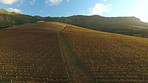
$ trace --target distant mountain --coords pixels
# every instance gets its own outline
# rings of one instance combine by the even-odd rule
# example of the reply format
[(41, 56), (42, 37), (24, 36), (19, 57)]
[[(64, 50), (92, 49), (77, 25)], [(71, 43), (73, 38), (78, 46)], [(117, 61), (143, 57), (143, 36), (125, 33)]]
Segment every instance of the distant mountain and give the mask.
[(27, 23), (36, 23), (36, 22), (41, 20), (46, 21), (50, 21), (61, 22), (71, 24), (78, 26), (87, 28), (101, 31), (108, 32), (123, 34), (128, 35), (143, 37), (147, 37), (148, 39), (148, 23), (146, 23), (139, 20), (141, 19), (134, 17), (104, 17), (97, 15), (90, 16), (78, 15), (67, 17), (48, 17), (32, 16), (21, 14), (16, 13), (12, 12), (8, 12), (8, 11), (4, 9), (0, 9), (0, 28), (4, 28), (12, 26), (19, 25)]
[(54, 18), (48, 17), (49, 19), (47, 20), (52, 21), (54, 21), (67, 23), (83, 27), (91, 29), (103, 31), (108, 32), (117, 33), (121, 34), (130, 35), (144, 37), (148, 37), (148, 23), (146, 23), (139, 20), (141, 19), (134, 17), (104, 17), (96, 15), (92, 16), (88, 16), (79, 15), (77, 16), (65, 17), (57, 18), (53, 19), (55, 20), (51, 20)]
[(8, 12), (8, 11), (4, 9), (0, 9), (0, 28), (5, 28), (10, 26), (19, 25), (27, 23), (32, 23), (36, 22), (37, 19), (35, 17), (27, 15), (20, 14), (13, 12)]

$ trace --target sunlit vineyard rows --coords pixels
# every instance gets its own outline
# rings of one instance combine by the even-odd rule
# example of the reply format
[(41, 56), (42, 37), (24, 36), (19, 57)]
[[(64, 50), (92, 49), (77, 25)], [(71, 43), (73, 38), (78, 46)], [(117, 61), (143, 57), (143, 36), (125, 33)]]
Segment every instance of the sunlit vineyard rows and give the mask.
[(141, 82), (148, 83), (148, 39), (144, 38), (132, 37), (128, 36), (120, 35), (109, 33), (107, 33), (81, 28), (74, 26), (69, 25), (68, 27), (64, 29), (63, 34), (69, 46), (69, 49), (72, 50), (73, 54), (73, 56), (77, 57), (80, 62), (80, 63), (95, 80), (95, 82), (124, 82), (134, 82), (138, 83)]
[[(71, 82), (71, 79), (68, 72), (68, 69), (62, 56), (62, 51), (61, 53), (58, 36), (57, 30), (58, 31), (63, 28), (59, 25), (52, 25), (50, 22), (47, 27), (47, 25), (42, 26), (44, 25), (42, 24), (34, 24), (21, 26), (14, 28), (5, 29), (0, 31), (0, 83), (10, 82), (15, 83), (36, 83), (40, 82), (55, 83), (67, 83)], [(41, 26), (45, 27), (44, 29), (42, 28), (41, 27)]]
[(128, 83), (148, 83), (148, 39), (122, 35), (110, 33), (101, 32), (87, 29), (74, 26), (66, 24), (53, 22), (42, 22), (44, 23), (31, 24), (27, 24), (18, 26), (14, 26), (9, 28), (0, 30), (0, 83), (98, 83), (102, 82), (108, 83), (112, 82), (123, 83), (127, 82)]

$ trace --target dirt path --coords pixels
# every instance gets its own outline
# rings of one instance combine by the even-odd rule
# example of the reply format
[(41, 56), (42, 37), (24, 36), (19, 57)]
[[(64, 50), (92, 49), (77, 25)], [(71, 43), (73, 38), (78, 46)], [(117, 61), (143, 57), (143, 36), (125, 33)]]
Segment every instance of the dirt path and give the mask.
[(63, 46), (62, 48), (64, 55), (65, 58), (67, 62), (68, 68), (69, 66), (70, 73), (74, 83), (82, 83), (80, 78), (77, 74), (77, 70), (76, 69), (72, 63), (65, 48)]
[(65, 45), (63, 41), (62, 32), (67, 26), (66, 24), (63, 29), (57, 32), (58, 36), (59, 42), (60, 47), (62, 56), (64, 61), (68, 67), (69, 68), (67, 68), (69, 72), (69, 76), (70, 76), (73, 83), (82, 83), (79, 76), (78, 77), (77, 72), (70, 58), (69, 57), (68, 53), (65, 47)]
[(69, 74), (71, 77), (74, 83), (94, 83), (93, 79), (91, 77), (88, 73), (83, 67), (82, 69), (82, 66), (76, 57), (76, 55), (75, 57), (67, 44), (66, 40), (65, 39), (64, 35), (62, 31), (66, 28), (67, 28), (67, 25), (65, 25), (63, 29), (58, 32), (59, 42), (60, 48), (63, 55), (61, 56), (63, 56), (65, 61), (67, 65), (69, 70)]

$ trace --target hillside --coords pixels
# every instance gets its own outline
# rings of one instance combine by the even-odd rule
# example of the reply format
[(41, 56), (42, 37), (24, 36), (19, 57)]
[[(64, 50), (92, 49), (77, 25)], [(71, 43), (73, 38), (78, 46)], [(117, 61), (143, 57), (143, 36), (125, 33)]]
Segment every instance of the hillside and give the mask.
[(114, 82), (129, 82), (148, 83), (148, 74), (147, 76), (148, 70), (148, 38), (142, 38), (123, 35), (92, 30), (88, 29), (67, 24), (60, 23), (54, 22), (43, 22), (45, 23), (29, 24), (23, 25), (0, 30), (0, 59), (1, 57), (0, 64), (0, 82), (29, 82), (34, 83), (38, 82), (61, 83), (92, 83), (109, 82), (107, 83)]
[[(99, 83), (102, 82), (114, 82), (124, 82), (122, 83), (129, 82), (137, 82), (139, 83), (144, 82), (148, 82), (148, 74), (147, 76), (148, 70), (148, 44), (148, 39), (129, 36), (121, 35), (110, 33), (101, 32), (78, 27), (69, 25), (68, 27), (64, 29), (63, 34), (63, 38), (66, 40), (63, 42), (67, 43), (67, 51), (70, 51), (69, 55), (74, 57), (70, 58), (76, 60), (72, 62), (76, 65), (75, 66), (79, 68), (79, 72), (82, 72), (82, 77), (87, 72), (93, 79)], [(85, 70), (87, 71), (83, 73), (84, 69)]]
[(78, 26), (83, 27), (90, 29), (102, 31), (107, 32), (123, 34), (128, 35), (136, 36), (140, 37), (144, 37), (148, 38), (148, 23), (146, 23), (139, 20), (141, 19), (134, 17), (105, 17), (96, 15), (92, 16), (85, 16), (81, 15), (66, 17), (48, 17), (32, 16), (21, 14), (16, 13), (12, 12), (9, 12), (3, 9), (0, 9), (0, 29), (2, 28), (6, 28), (10, 26), (14, 26), (23, 24), (28, 23), (36, 23), (36, 22), (41, 20), (46, 21), (50, 21), (61, 22), (71, 24)]
[(7, 10), (1, 9), (0, 10), (0, 29), (5, 28), (12, 26), (21, 25), (27, 23), (33, 23), (37, 22), (37, 18), (36, 18), (32, 16), (20, 14), (12, 12), (8, 12)]
[(135, 36), (144, 37), (148, 37), (148, 23), (143, 22), (139, 19), (135, 17), (104, 17), (96, 15), (92, 16), (87, 16), (77, 15), (79, 16), (64, 17), (58, 18), (54, 18), (54, 21), (50, 16), (49, 18), (49, 22), (50, 20), (53, 21), (62, 22), (75, 25), (77, 26), (84, 27), (90, 29), (102, 31), (107, 32), (117, 33), (122, 34)]
[[(22, 26), (19, 26), (12, 28), (0, 30), (0, 59), (1, 57), (0, 64), (0, 83), (41, 83), (46, 82), (51, 83), (60, 83), (62, 82), (67, 83), (71, 81), (70, 77), (68, 73), (67, 66), (63, 60), (63, 56), (60, 48), (59, 41), (59, 37), (57, 33), (59, 31), (64, 28), (60, 24), (52, 23), (47, 23), (43, 24), (31, 24)], [(41, 27), (45, 27), (44, 29)]]

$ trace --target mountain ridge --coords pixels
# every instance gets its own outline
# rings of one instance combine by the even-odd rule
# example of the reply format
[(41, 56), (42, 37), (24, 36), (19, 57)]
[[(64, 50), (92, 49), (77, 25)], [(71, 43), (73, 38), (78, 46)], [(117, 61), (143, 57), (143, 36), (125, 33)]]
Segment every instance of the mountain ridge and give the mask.
[[(138, 18), (133, 16), (127, 17), (105, 17), (98, 15), (87, 16), (85, 15), (77, 15), (66, 17), (49, 17), (51, 16), (45, 17), (37, 16), (33, 16), (22, 14), (20, 14), (12, 12), (8, 12), (8, 11), (4, 9), (0, 9), (0, 28), (6, 28), (12, 26), (21, 25), (27, 23), (37, 23), (37, 22), (42, 20), (43, 21), (50, 21), (66, 23), (74, 25), (91, 29), (96, 30), (107, 32), (122, 34), (127, 35), (142, 37), (144, 37), (148, 38), (148, 23), (144, 22), (143, 22)], [(141, 28), (142, 27), (144, 28)]]

